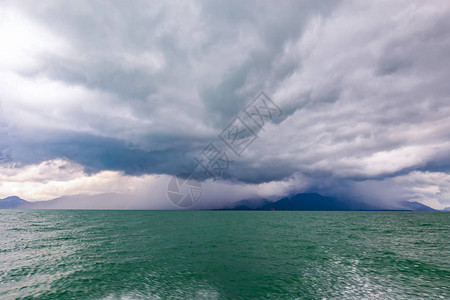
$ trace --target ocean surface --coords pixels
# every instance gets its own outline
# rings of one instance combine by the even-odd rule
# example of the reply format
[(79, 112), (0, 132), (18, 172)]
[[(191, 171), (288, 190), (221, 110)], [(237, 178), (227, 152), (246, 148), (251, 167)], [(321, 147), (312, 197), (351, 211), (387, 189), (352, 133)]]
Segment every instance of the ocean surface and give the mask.
[(450, 213), (386, 212), (260, 212), (214, 211), (31, 211), (0, 210), (0, 299), (450, 299)]

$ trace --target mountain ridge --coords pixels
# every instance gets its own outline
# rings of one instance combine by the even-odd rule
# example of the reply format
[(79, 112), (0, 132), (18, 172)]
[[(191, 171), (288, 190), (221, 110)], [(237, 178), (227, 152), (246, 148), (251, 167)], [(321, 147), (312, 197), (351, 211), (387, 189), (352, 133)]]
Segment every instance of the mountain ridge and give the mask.
[[(258, 211), (278, 210), (291, 211), (439, 211), (418, 202), (403, 201), (398, 203), (398, 207), (383, 207), (350, 200), (344, 200), (332, 197), (324, 196), (317, 193), (300, 193), (287, 196), (275, 201), (270, 201), (266, 199), (248, 199), (239, 201), (228, 207), (215, 210), (235, 210)], [(0, 209), (109, 209), (113, 210), (140, 209), (146, 209), (137, 207), (124, 200), (126, 196), (121, 194), (113, 193), (105, 193), (94, 195), (75, 195), (59, 197), (51, 200), (30, 202), (16, 196), (11, 196), (0, 200)]]
[(265, 211), (270, 210), (293, 211), (435, 211), (437, 210), (417, 202), (401, 201), (398, 207), (388, 207), (378, 206), (356, 201), (339, 199), (337, 198), (324, 196), (317, 193), (300, 193), (288, 196), (272, 202), (265, 200), (267, 202), (258, 207), (251, 207), (242, 205), (243, 202), (248, 200), (239, 201), (237, 206), (222, 210), (248, 210)]
[(17, 196), (12, 196), (1, 199), (0, 200), (0, 209), (13, 209), (23, 205), (25, 205), (29, 202)]

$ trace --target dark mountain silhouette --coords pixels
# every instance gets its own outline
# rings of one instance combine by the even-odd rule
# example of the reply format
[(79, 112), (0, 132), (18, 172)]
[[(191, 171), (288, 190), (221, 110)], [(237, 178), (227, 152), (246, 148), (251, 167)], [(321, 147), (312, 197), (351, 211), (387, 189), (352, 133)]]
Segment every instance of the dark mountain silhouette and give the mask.
[(0, 199), (0, 209), (15, 209), (20, 208), (30, 202), (28, 202), (16, 196), (13, 196), (2, 199)]
[(366, 211), (389, 210), (423, 211), (435, 211), (431, 208), (417, 202), (406, 202), (408, 201), (401, 202), (400, 207), (396, 208), (377, 206), (355, 201), (347, 200), (343, 200), (331, 197), (326, 197), (316, 193), (301, 193), (286, 197), (274, 202), (267, 203), (267, 200), (264, 200), (263, 204), (257, 207), (251, 207), (245, 204), (246, 202), (241, 201), (234, 207), (230, 210), (270, 210), (293, 211)]
[(260, 208), (263, 210), (306, 210), (327, 211), (368, 210), (376, 210), (381, 208), (369, 205), (362, 203), (351, 201), (344, 201), (334, 198), (330, 197), (326, 197), (316, 193), (302, 193), (283, 198), (273, 203), (268, 204)]

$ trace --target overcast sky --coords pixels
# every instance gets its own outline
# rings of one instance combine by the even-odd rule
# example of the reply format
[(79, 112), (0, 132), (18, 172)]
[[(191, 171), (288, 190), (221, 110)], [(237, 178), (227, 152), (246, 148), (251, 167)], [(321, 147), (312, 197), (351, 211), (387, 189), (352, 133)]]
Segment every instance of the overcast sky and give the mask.
[(229, 201), (252, 198), (274, 198), (297, 192), (313, 191), (327, 195), (370, 202), (393, 203), (404, 200), (418, 201), (439, 209), (450, 205), (450, 1), (164, 1), (0, 1), (0, 198), (15, 195), (30, 200), (46, 200), (65, 195), (113, 192), (125, 194), (149, 208), (171, 207), (166, 195), (167, 183), (172, 175), (189, 170), (195, 156), (227, 126), (260, 91), (264, 91), (283, 112), (280, 118), (257, 132), (258, 138), (239, 156), (229, 153), (232, 162), (224, 179), (203, 181), (203, 195), (198, 207), (218, 207)]

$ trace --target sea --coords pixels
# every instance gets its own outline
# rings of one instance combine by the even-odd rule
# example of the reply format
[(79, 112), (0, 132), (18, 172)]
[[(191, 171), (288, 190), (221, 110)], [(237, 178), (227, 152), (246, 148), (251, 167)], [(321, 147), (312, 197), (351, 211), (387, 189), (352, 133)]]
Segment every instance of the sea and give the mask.
[(450, 213), (440, 212), (341, 212), (243, 211), (111, 211), (89, 210), (0, 210), (0, 299), (397, 299), (450, 299)]

